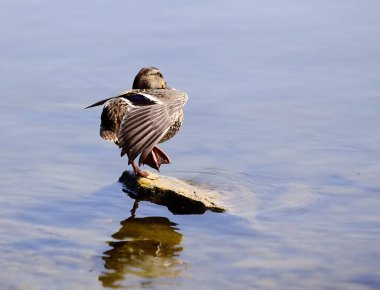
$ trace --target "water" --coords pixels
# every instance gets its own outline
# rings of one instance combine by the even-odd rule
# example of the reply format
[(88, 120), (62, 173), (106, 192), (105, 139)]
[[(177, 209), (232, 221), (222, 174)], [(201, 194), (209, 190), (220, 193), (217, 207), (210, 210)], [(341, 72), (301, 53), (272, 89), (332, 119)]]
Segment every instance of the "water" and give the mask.
[[(0, 68), (1, 105), (0, 196), (0, 279), (2, 289), (103, 289), (107, 288), (198, 289), (380, 289), (380, 196), (380, 76), (380, 25), (378, 1), (265, 1), (194, 1), (190, 3), (166, 1), (141, 1), (137, 3), (92, 1), (54, 3), (42, 0), (26, 1), (3, 1), (0, 10), (1, 27)], [(127, 160), (119, 158), (117, 147), (100, 139), (98, 135), (100, 109), (82, 110), (85, 106), (129, 88), (138, 69), (146, 65), (160, 67), (169, 84), (187, 92), (190, 98), (185, 109), (185, 124), (179, 135), (163, 146), (173, 160), (172, 164), (161, 169), (163, 174), (204, 184), (220, 191), (228, 212), (199, 215), (172, 215), (166, 208), (140, 201), (134, 219), (130, 212), (134, 203), (123, 191), (117, 180), (127, 167)]]

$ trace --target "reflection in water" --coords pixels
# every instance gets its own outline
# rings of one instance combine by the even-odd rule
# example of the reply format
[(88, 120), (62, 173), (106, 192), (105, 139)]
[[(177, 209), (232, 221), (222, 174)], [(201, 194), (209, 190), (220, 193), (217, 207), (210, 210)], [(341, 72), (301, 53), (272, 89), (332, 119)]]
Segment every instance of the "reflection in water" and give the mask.
[[(118, 288), (124, 280), (134, 277), (147, 278), (139, 283), (147, 283), (146, 279), (165, 277), (174, 278), (179, 276), (186, 265), (177, 257), (183, 248), (181, 247), (182, 234), (177, 231), (176, 224), (164, 217), (155, 217), (135, 218), (132, 212), (132, 216), (121, 223), (122, 227), (115, 233), (111, 236), (118, 241), (112, 241), (108, 242), (111, 249), (104, 252), (103, 257), (105, 271), (98, 277), (104, 287)], [(136, 203), (132, 211), (136, 209)]]

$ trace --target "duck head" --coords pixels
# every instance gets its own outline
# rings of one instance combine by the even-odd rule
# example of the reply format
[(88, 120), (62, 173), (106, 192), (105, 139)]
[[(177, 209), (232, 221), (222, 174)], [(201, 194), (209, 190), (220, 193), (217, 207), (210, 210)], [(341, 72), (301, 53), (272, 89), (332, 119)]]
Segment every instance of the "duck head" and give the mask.
[(135, 77), (133, 84), (132, 89), (163, 89), (167, 88), (167, 84), (161, 72), (158, 68), (154, 67), (144, 67), (139, 71)]

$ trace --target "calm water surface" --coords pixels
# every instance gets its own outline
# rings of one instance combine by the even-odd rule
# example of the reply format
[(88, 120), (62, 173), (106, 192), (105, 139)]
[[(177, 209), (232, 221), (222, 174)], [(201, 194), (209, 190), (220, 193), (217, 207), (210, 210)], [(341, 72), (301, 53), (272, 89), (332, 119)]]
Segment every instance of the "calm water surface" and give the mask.
[[(0, 281), (2, 289), (102, 289), (106, 288), (187, 289), (380, 289), (380, 76), (380, 5), (378, 1), (210, 1), (175, 2), (171, 1), (80, 1), (53, 2), (42, 0), (26, 1), (4, 1), (0, 4), (1, 34), (0, 59), (1, 132), (0, 155)], [(208, 213), (202, 215), (173, 215), (164, 207), (144, 202), (139, 202), (135, 217), (130, 216), (134, 201), (125, 194), (117, 180), (128, 165), (115, 146), (100, 139), (98, 132), (100, 109), (82, 110), (86, 105), (129, 88), (138, 69), (148, 64), (161, 68), (169, 84), (188, 92), (190, 98), (185, 111), (185, 124), (180, 134), (163, 146), (174, 162), (161, 170), (163, 174), (204, 184), (221, 192), (223, 204), (230, 209), (226, 214)]]

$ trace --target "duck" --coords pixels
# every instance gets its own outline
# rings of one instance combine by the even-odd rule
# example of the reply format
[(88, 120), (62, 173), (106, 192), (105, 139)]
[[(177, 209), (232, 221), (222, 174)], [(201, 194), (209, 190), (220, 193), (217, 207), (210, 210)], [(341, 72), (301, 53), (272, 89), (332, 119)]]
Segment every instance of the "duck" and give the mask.
[[(184, 92), (168, 86), (160, 69), (152, 66), (140, 69), (134, 79), (131, 90), (125, 91), (113, 97), (102, 100), (86, 107), (86, 109), (104, 105), (101, 115), (100, 129), (99, 134), (105, 140), (113, 142), (121, 149), (121, 157), (128, 155), (128, 165), (131, 165), (136, 176), (141, 177), (148, 177), (149, 173), (140, 169), (140, 166), (147, 165), (159, 171), (162, 164), (169, 164), (171, 161), (168, 155), (160, 148), (157, 145), (170, 139), (178, 133), (183, 123), (183, 108), (188, 99), (188, 95)], [(140, 156), (137, 165), (135, 159)]]

